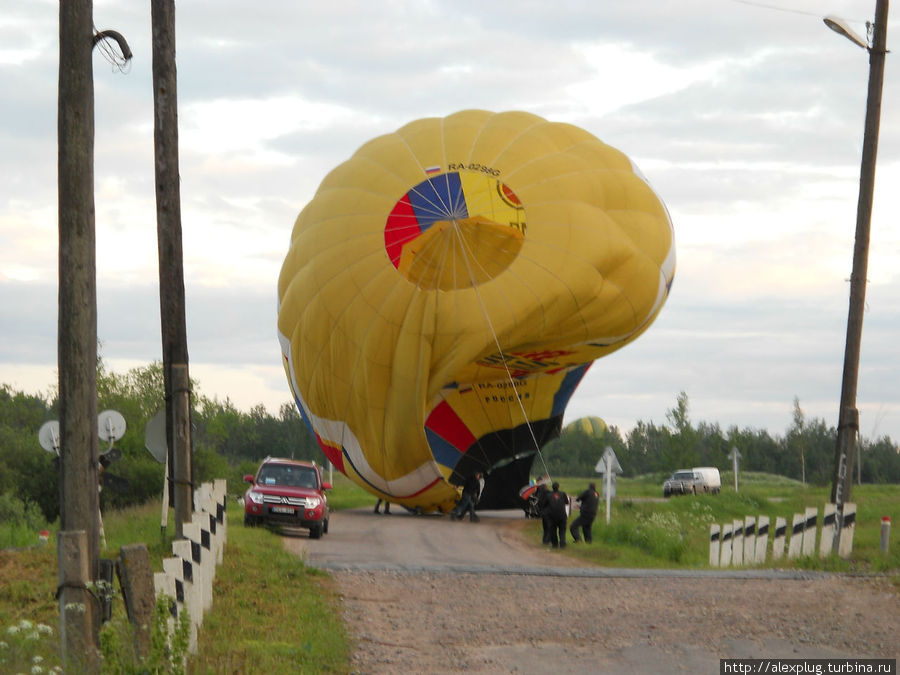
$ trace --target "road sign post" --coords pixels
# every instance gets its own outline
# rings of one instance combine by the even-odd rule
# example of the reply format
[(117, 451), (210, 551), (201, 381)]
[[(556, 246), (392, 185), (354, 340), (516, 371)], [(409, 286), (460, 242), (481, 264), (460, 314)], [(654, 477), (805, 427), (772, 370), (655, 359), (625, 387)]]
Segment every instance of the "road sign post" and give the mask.
[(733, 446), (730, 453), (729, 452), (728, 458), (732, 460), (733, 465), (734, 481), (735, 492), (738, 492), (738, 475), (739, 465), (738, 461), (741, 457), (741, 454), (736, 447)]
[(615, 485), (615, 475), (623, 471), (611, 446), (607, 446), (603, 455), (595, 467), (595, 471), (604, 475), (604, 492), (606, 500), (606, 523), (610, 524), (611, 497), (612, 498)]

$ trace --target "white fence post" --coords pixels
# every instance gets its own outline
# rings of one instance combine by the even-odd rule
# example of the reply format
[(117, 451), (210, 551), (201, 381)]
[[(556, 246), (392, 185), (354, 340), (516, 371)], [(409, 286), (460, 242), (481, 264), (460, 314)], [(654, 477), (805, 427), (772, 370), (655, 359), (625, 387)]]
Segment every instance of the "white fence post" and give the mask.
[(815, 542), (816, 536), (818, 511), (816, 507), (807, 507), (805, 511), (805, 519), (802, 550), (804, 556), (812, 556), (815, 551)]
[(774, 536), (773, 534), (772, 557), (773, 560), (779, 560), (784, 556), (786, 528), (786, 518), (776, 517)]
[(720, 545), (721, 525), (713, 523), (710, 527), (709, 563), (711, 567), (719, 567)]
[(789, 541), (788, 558), (793, 559), (799, 557), (802, 552), (803, 531), (805, 524), (805, 518), (804, 514), (794, 513), (793, 518), (791, 536)]
[[(217, 505), (216, 517), (219, 528), (221, 531), (220, 537), (222, 548), (227, 541), (227, 515), (226, 511), (227, 495), (227, 487), (225, 479), (216, 479), (213, 484), (213, 495)], [(221, 563), (221, 558), (218, 558), (216, 562)]]
[(720, 567), (727, 567), (731, 565), (732, 556), (733, 538), (733, 525), (730, 523), (725, 523), (722, 527), (722, 533), (720, 557)]
[(769, 525), (769, 517), (764, 515), (760, 515), (758, 521), (755, 553), (754, 557), (756, 564), (764, 564), (766, 560), (766, 555), (768, 543)]
[[(207, 547), (203, 546), (204, 535), (197, 521), (197, 514), (195, 513), (192, 522), (183, 524), (183, 534), (190, 543), (191, 547), (191, 558), (194, 565), (194, 584), (198, 589), (203, 613), (211, 607), (211, 597), (210, 562), (212, 556)], [(206, 538), (208, 542), (208, 532)]]
[(216, 567), (221, 561), (221, 540), (220, 529), (216, 518), (217, 506), (214, 500), (210, 497), (204, 502), (201, 513), (202, 517), (201, 521), (201, 527), (207, 530), (210, 536), (210, 547), (211, 555), (215, 563), (212, 568), (214, 576)]
[(732, 566), (737, 567), (743, 566), (743, 520), (733, 520), (733, 526), (732, 549)]
[(154, 592), (158, 602), (161, 595), (171, 600), (173, 606), (169, 608), (169, 612), (167, 620), (167, 626), (168, 634), (173, 635), (175, 628), (175, 618), (180, 615), (183, 608), (183, 603), (178, 603), (175, 577), (165, 572), (159, 572), (153, 574)]
[(855, 531), (856, 507), (856, 503), (843, 503), (843, 513), (839, 544), (839, 556), (843, 558), (848, 558), (852, 552), (854, 529)]
[[(193, 583), (193, 566), (189, 558), (186, 560), (178, 555), (176, 550), (176, 557), (163, 559), (163, 568), (165, 573), (173, 578), (176, 592), (175, 596), (179, 619), (185, 610), (188, 614), (190, 627), (188, 651), (192, 653), (196, 652), (199, 619), (202, 619), (202, 611), (200, 607), (199, 594)], [(179, 543), (191, 544), (188, 542), (173, 542), (173, 551)]]
[(832, 551), (834, 541), (836, 522), (836, 505), (832, 503), (825, 503), (823, 510), (823, 518), (819, 544), (819, 553), (820, 557), (827, 557)]
[(750, 565), (755, 564), (756, 532), (756, 519), (752, 516), (746, 516), (744, 526), (744, 565)]

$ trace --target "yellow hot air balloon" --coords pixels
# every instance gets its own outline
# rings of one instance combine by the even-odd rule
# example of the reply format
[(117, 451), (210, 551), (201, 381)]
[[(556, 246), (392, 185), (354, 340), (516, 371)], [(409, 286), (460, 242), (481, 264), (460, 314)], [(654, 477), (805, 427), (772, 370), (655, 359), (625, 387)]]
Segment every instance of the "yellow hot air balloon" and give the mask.
[(421, 119), (371, 141), (325, 177), (315, 195), (297, 217), (278, 283), (278, 332), (290, 388), (300, 410), (332, 464), (372, 494), (421, 511), (451, 510), (464, 479), (478, 469), (487, 475), (482, 508), (521, 507), (518, 490), (527, 480), (538, 448), (559, 435), (565, 407), (591, 362), (633, 341), (652, 323), (668, 295), (675, 269), (673, 230), (666, 208), (628, 157), (580, 128), (522, 112), (467, 110), (442, 118)]
[(599, 437), (606, 433), (608, 429), (607, 424), (601, 418), (594, 416), (588, 416), (579, 418), (566, 425), (563, 431), (567, 433), (578, 431), (590, 437)]

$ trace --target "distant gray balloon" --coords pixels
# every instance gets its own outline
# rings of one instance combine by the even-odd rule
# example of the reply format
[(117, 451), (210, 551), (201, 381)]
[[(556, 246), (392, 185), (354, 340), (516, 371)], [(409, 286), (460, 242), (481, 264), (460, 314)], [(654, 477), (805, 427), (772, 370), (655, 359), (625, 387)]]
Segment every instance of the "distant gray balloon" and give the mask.
[(147, 423), (145, 427), (145, 446), (158, 463), (165, 464), (168, 453), (165, 426), (166, 420), (165, 409), (160, 409)]

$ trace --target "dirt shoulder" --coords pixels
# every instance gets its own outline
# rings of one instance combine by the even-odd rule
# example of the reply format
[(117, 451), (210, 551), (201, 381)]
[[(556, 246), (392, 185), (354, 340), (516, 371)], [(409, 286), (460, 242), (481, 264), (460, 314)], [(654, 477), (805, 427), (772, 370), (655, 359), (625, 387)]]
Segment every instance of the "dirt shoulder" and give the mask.
[(287, 537), (284, 544), (312, 564), (330, 568), (342, 599), (344, 618), (358, 645), (352, 665), (358, 673), (497, 673), (596, 672), (613, 673), (718, 672), (720, 658), (897, 658), (900, 654), (900, 598), (888, 581), (824, 575), (806, 579), (763, 578), (743, 579), (712, 577), (691, 578), (578, 576), (580, 565), (554, 552), (539, 549), (521, 535), (521, 519), (485, 518), (479, 523), (397, 516), (375, 516), (364, 511), (335, 514), (330, 533), (320, 542)]

